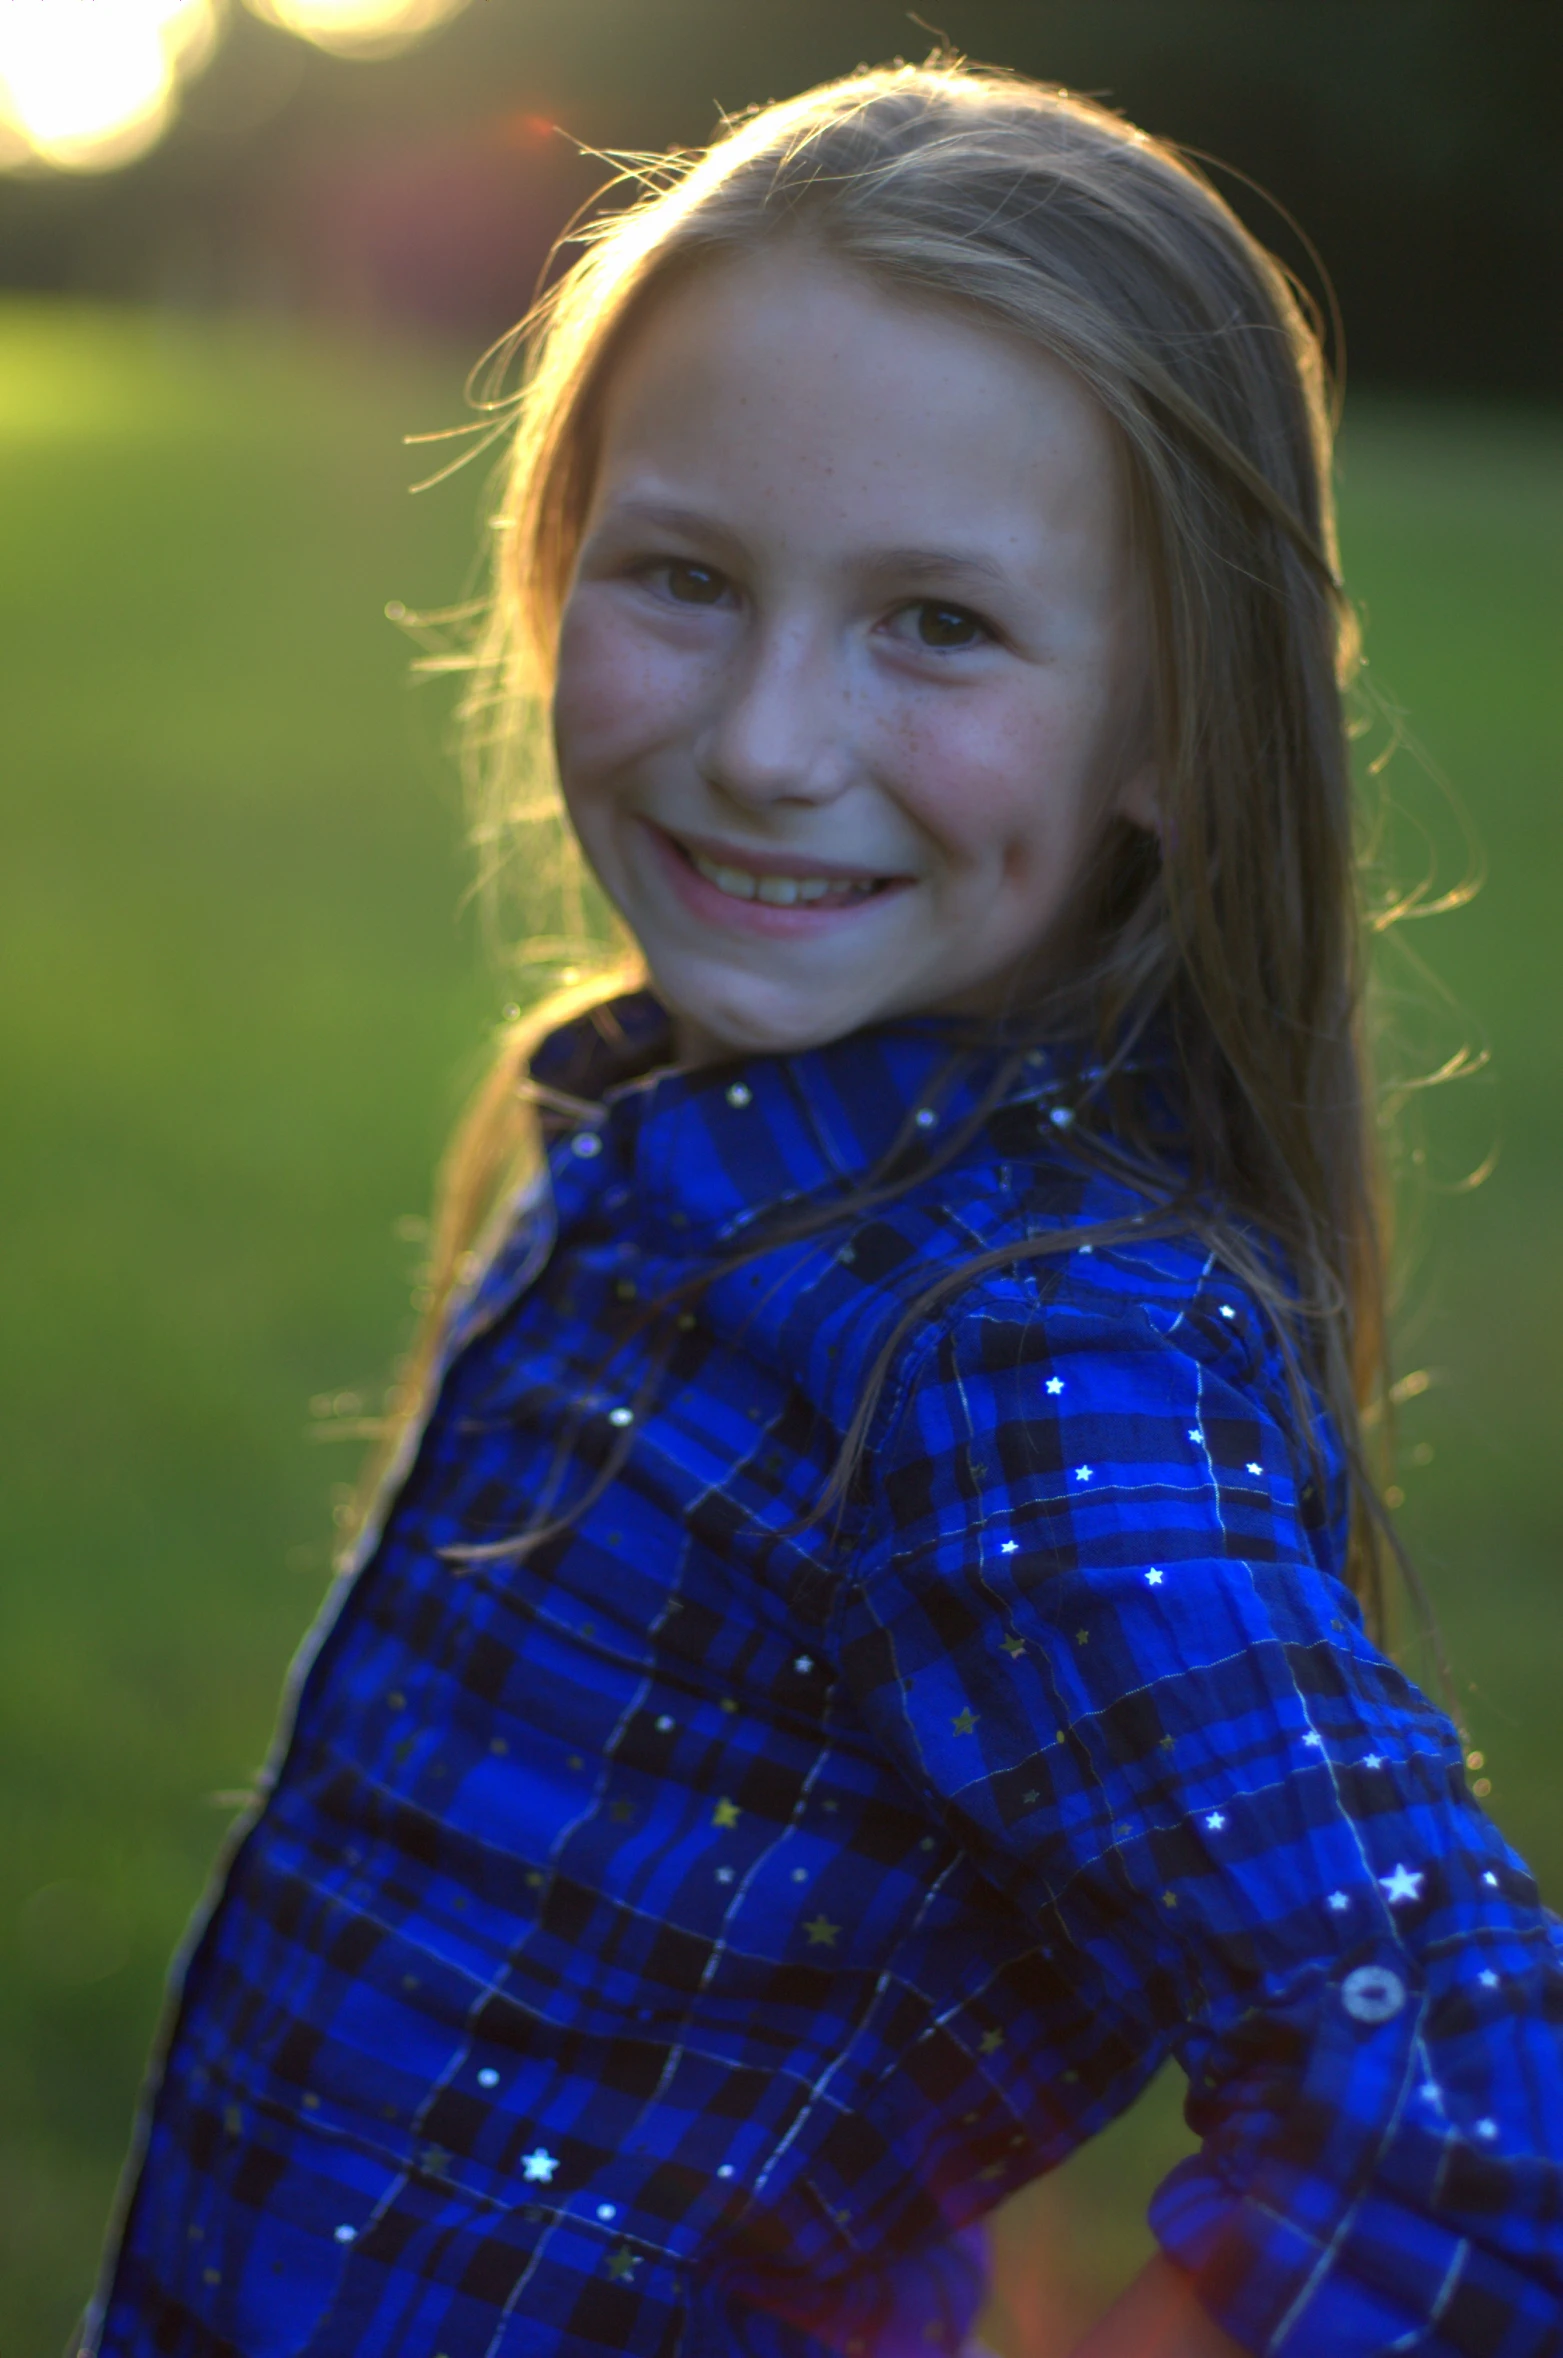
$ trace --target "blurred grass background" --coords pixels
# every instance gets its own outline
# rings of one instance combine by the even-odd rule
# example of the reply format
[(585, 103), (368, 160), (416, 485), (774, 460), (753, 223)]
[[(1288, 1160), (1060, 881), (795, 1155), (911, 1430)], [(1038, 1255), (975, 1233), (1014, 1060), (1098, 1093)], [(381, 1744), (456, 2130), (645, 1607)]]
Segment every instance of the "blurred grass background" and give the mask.
[[(219, 1796), (242, 1786), (263, 1752), (281, 1672), (323, 1589), (340, 1459), (307, 1443), (312, 1397), (377, 1393), (404, 1334), (433, 1157), (507, 988), (484, 970), (461, 904), (466, 875), (441, 691), (408, 686), (406, 643), (383, 620), (384, 602), (445, 603), (468, 584), (478, 477), (411, 501), (402, 432), (454, 420), (464, 357), (331, 344), (301, 331), (15, 299), (0, 307), (0, 633), (8, 670), (0, 950), (9, 980), (3, 1063), (5, 1566), (0, 1602), (0, 2326), (6, 2358), (55, 2358), (89, 2284), (167, 1957), (227, 1822)], [(1558, 906), (1563, 886), (1557, 638), (1563, 603), (1563, 430), (1546, 414), (1382, 401), (1351, 409), (1343, 468), (1347, 573), (1368, 614), (1372, 676), (1469, 807), (1491, 874), (1474, 906), (1424, 931), (1453, 1003), (1423, 1027), (1444, 1051), (1467, 1032), (1490, 1040), (1496, 1074), (1431, 1104), (1400, 1360), (1435, 1379), (1406, 1412), (1403, 1524), (1435, 1593), (1497, 1818), (1562, 1900), (1558, 1381), (1563, 1282)], [(1040, 2357), (1144, 2252), (1143, 2201), (1184, 2135), (1166, 2082), (1124, 2124), (1000, 2222), (1004, 2289), (994, 2339)], [(1452, 883), (1462, 851), (1426, 773), (1404, 752), (1388, 769), (1408, 857), (1424, 824)], [(1452, 1187), (1498, 1141), (1497, 1175), (1473, 1195)]]

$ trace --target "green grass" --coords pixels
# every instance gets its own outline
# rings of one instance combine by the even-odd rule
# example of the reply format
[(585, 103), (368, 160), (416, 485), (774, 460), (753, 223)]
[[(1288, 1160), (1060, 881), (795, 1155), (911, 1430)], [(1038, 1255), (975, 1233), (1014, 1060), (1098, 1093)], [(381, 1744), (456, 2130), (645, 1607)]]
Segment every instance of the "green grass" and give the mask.
[[(312, 1394), (376, 1387), (405, 1330), (414, 1255), (395, 1222), (424, 1208), (431, 1158), (500, 996), (459, 913), (464, 876), (439, 690), (408, 690), (406, 646), (381, 618), (386, 598), (439, 603), (466, 584), (477, 480), (410, 502), (400, 432), (454, 415), (460, 364), (326, 349), (257, 326), (217, 328), (42, 306), (0, 309), (0, 625), (9, 671), (0, 942), (10, 984), (4, 1057), (6, 1569), (0, 1601), (0, 1761), (5, 1797), (0, 1923), (0, 2296), (7, 2358), (53, 2358), (89, 2281), (167, 1955), (227, 1820), (209, 1796), (242, 1785), (263, 1750), (282, 1667), (321, 1593), (339, 1463), (303, 1440)], [(1563, 1834), (1549, 1805), (1563, 1762), (1555, 1668), (1563, 1636), (1552, 1440), (1563, 1267), (1552, 1172), (1563, 1134), (1554, 903), (1563, 887), (1558, 713), (1551, 695), (1563, 536), (1563, 437), (1543, 421), (1365, 407), (1346, 454), (1348, 571), (1370, 612), (1373, 663), (1473, 812), (1492, 877), (1473, 909), (1428, 930), (1432, 960), (1493, 1047), (1496, 1075), (1429, 1109), (1429, 1184), (1402, 1359), (1440, 1377), (1407, 1414), (1406, 1525), (1435, 1586), (1500, 1819), (1563, 1897)], [(1006, 2241), (1057, 2316), (1076, 2310), (1143, 2250), (1143, 2197), (1182, 2134), (1167, 2086), (1006, 2223)], [(1450, 843), (1435, 793), (1404, 754), (1390, 767), (1399, 800)], [(1499, 1175), (1474, 1197), (1442, 1192), (1500, 1136)]]

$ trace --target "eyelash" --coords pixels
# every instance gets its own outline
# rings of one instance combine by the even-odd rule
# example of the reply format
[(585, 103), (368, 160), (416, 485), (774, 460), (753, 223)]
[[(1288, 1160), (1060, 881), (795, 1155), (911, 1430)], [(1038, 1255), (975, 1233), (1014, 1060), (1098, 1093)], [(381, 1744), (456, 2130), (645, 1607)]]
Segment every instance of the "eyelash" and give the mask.
[[(673, 603), (698, 608), (716, 606), (729, 585), (720, 569), (689, 559), (662, 557), (639, 563), (633, 568), (634, 577), (649, 585), (661, 583), (661, 593)], [(895, 610), (895, 618), (917, 615), (957, 618), (976, 635), (949, 646), (919, 638), (920, 651), (930, 653), (961, 653), (977, 645), (996, 643), (998, 633), (978, 612), (956, 602), (932, 598), (910, 599)], [(672, 575), (702, 576), (718, 593), (710, 598), (681, 598), (672, 590)]]

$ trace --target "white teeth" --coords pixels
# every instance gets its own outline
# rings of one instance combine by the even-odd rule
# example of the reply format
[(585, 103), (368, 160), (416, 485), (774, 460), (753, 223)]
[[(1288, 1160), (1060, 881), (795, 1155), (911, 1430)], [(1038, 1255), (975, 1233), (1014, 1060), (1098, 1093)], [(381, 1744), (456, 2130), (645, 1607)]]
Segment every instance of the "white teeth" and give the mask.
[(697, 872), (721, 891), (733, 897), (779, 906), (819, 902), (834, 892), (860, 899), (876, 889), (875, 883), (840, 883), (821, 877), (757, 876), (748, 872), (724, 867), (692, 851), (689, 856)]

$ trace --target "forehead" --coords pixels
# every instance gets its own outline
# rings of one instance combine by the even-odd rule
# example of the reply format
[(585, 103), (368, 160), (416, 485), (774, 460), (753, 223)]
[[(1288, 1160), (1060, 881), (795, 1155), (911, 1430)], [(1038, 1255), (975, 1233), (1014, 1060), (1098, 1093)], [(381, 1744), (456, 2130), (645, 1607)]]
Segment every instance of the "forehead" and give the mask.
[(652, 298), (618, 357), (604, 394), (594, 508), (621, 498), (705, 495), (780, 528), (806, 521), (815, 533), (832, 517), (856, 530), (945, 530), (957, 523), (1013, 541), (1047, 533), (1116, 539), (1123, 506), (1116, 432), (1096, 399), (1064, 364), (950, 301), (888, 290), (854, 266), (787, 239), (758, 253), (709, 261)]

